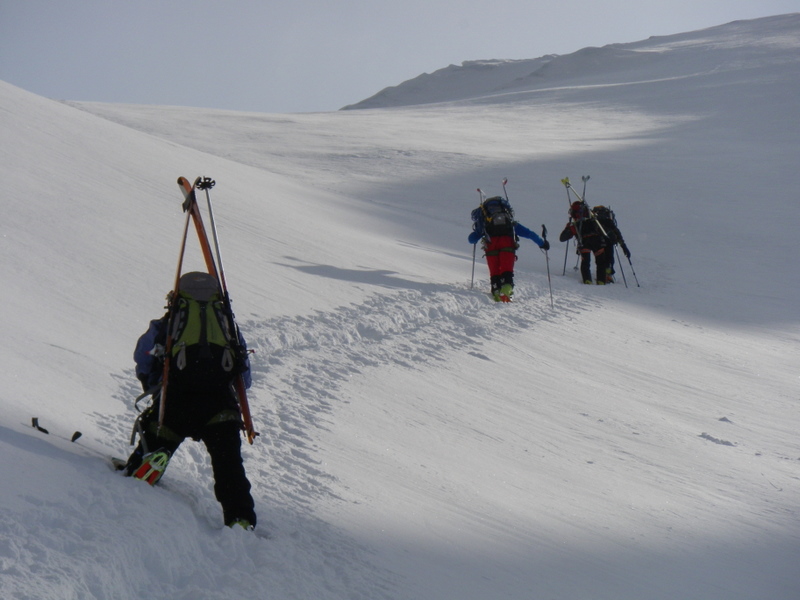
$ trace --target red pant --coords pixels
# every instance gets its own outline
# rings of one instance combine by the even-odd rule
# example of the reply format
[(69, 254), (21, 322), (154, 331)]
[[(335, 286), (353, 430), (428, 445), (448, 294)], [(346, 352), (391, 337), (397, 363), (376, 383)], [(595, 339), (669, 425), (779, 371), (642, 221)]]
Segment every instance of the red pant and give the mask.
[(499, 276), (505, 273), (513, 272), (516, 256), (515, 252), (517, 245), (512, 236), (499, 236), (491, 238), (484, 246), (485, 255), (489, 271), (491, 277)]

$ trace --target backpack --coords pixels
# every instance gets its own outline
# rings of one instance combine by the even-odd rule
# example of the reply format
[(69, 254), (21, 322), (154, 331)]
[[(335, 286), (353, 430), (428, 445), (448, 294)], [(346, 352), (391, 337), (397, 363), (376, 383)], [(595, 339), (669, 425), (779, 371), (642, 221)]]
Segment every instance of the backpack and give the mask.
[(480, 212), (473, 211), (479, 215), (473, 215), (482, 219), (482, 225), (485, 233), (489, 238), (499, 236), (515, 236), (514, 226), (515, 222), (514, 217), (513, 210), (508, 201), (499, 196), (495, 196), (484, 201), (480, 207)]
[(601, 222), (605, 226), (606, 223), (612, 224), (612, 225), (616, 223), (615, 215), (612, 210), (608, 207), (601, 205), (593, 207), (592, 211), (595, 215)]
[(601, 205), (593, 207), (592, 211), (602, 227), (609, 239), (616, 242), (618, 236), (617, 233), (617, 225), (614, 212), (608, 207)]
[(217, 278), (207, 273), (191, 272), (180, 277), (177, 296), (173, 300), (170, 332), (172, 340), (171, 355), (176, 368), (189, 374), (197, 373), (205, 378), (232, 374), (234, 363), (234, 353), (232, 349), (233, 336), (231, 330), (231, 323), (226, 314)]

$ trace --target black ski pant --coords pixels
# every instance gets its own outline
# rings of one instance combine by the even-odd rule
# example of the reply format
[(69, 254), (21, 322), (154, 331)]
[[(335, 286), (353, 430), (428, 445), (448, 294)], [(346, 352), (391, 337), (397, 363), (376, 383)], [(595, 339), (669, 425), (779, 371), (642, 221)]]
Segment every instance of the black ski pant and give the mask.
[(607, 249), (600, 235), (596, 236), (588, 236), (582, 239), (582, 245), (579, 250), (581, 257), (581, 272), (583, 283), (592, 283), (591, 266), (591, 257), (594, 256), (596, 272), (596, 281), (606, 283), (606, 269), (608, 265), (607, 256)]
[(140, 419), (140, 442), (128, 460), (126, 471), (130, 475), (140, 466), (144, 455), (159, 450), (165, 450), (171, 457), (187, 436), (204, 443), (210, 456), (214, 480), (214, 494), (222, 508), (225, 525), (229, 525), (242, 518), (255, 527), (257, 521), (252, 497), (250, 492), (251, 486), (246, 476), (241, 453), (241, 422), (238, 411), (228, 407), (215, 413), (211, 410), (204, 410), (202, 401), (187, 414), (185, 398), (178, 394), (174, 394), (172, 387), (167, 397), (168, 402), (163, 425), (159, 429), (158, 420), (158, 401), (146, 411)]

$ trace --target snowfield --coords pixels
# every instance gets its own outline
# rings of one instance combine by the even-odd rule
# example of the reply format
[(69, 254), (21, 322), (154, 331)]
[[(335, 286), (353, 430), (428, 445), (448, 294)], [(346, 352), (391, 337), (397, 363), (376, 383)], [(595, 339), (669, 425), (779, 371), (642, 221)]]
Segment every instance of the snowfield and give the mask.
[[(0, 396), (0, 596), (16, 600), (228, 599), (240, 596), (279, 600), (796, 600), (800, 595), (800, 332), (796, 173), (800, 158), (800, 13), (536, 59), (472, 61), (421, 76), (335, 113), (279, 114), (56, 101), (0, 82), (2, 361)], [(127, 455), (138, 385), (133, 373), (132, 348), (150, 319), (160, 316), (175, 272), (183, 219), (177, 176), (215, 178), (212, 196), (232, 305), (254, 355), (250, 402), (259, 437), (243, 451), (260, 521), (255, 533), (223, 527), (204, 446), (187, 440), (155, 489), (112, 472), (107, 457)], [(488, 298), (488, 272), (479, 252), (473, 289), (469, 213), (478, 203), (477, 187), (497, 196), (504, 176), (519, 221), (538, 233), (545, 223), (553, 246), (548, 254), (522, 239), (514, 304), (498, 305)], [(584, 286), (576, 275), (574, 249), (556, 241), (568, 218), (564, 176), (579, 188), (585, 174), (588, 203), (612, 205), (633, 257), (615, 286)], [(203, 268), (198, 248), (190, 245), (184, 270)], [(31, 427), (34, 416), (49, 435)]]

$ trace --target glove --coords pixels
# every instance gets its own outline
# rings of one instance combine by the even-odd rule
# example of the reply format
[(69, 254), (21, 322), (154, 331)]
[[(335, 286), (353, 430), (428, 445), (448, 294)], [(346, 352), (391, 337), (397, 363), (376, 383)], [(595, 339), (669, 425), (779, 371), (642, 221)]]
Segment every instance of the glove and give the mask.
[(623, 254), (629, 259), (631, 255), (630, 251), (629, 250), (626, 245), (622, 244)]
[(542, 250), (548, 251), (550, 248), (550, 244), (548, 240), (544, 240), (542, 245), (540, 246)]
[(470, 244), (477, 244), (480, 240), (482, 236), (479, 232), (473, 232), (469, 234), (468, 240)]

